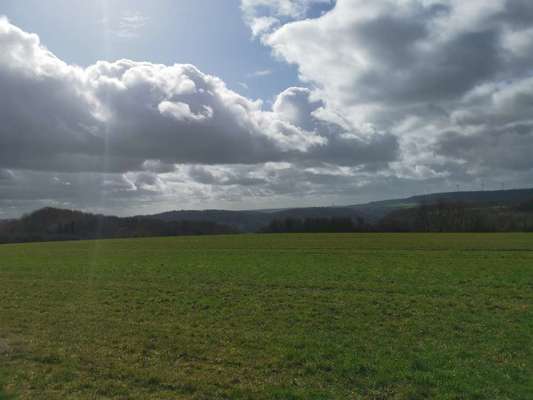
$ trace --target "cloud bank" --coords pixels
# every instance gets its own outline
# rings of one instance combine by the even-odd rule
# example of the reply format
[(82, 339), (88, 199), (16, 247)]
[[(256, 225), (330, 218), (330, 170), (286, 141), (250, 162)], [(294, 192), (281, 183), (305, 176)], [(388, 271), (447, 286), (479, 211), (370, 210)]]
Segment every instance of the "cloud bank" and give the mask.
[(297, 67), (301, 86), (288, 88), (275, 98), (272, 107), (229, 90), (221, 79), (202, 72), (192, 65), (164, 65), (127, 60), (101, 61), (85, 68), (66, 63), (46, 49), (39, 39), (0, 17), (0, 210), (20, 210), (51, 202), (72, 207), (101, 208), (113, 211), (128, 203), (128, 212), (136, 210), (196, 207), (258, 207), (356, 202), (375, 198), (453, 189), (458, 185), (476, 190), (482, 181), (488, 186), (530, 186), (533, 161), (529, 154), (533, 146), (533, 80), (530, 69), (533, 56), (533, 4), (527, 0), (462, 1), (458, 0), (275, 0), (241, 0), (244, 21), (249, 25), (252, 39), (270, 48), (275, 57)]
[[(492, 177), (512, 181), (516, 172), (531, 173), (533, 158), (527, 157), (533, 138), (531, 126), (532, 97), (531, 64), (533, 56), (533, 3), (526, 0), (465, 1), (455, 0), (378, 0), (370, 2), (362, 0), (338, 0), (331, 10), (317, 19), (303, 18), (312, 1), (294, 1), (271, 3), (274, 10), (266, 14), (261, 1), (243, 1), (252, 30), (267, 15), (292, 15), (293, 19), (283, 24), (279, 21), (258, 33), (263, 44), (270, 47), (275, 55), (298, 68), (300, 79), (312, 89), (312, 97), (319, 98), (326, 104), (325, 111), (331, 115), (341, 116), (354, 125), (393, 133), (400, 143), (401, 153), (395, 169), (411, 177), (434, 177), (445, 174), (448, 181), (486, 179)], [(292, 14), (287, 11), (289, 6), (302, 11)]]

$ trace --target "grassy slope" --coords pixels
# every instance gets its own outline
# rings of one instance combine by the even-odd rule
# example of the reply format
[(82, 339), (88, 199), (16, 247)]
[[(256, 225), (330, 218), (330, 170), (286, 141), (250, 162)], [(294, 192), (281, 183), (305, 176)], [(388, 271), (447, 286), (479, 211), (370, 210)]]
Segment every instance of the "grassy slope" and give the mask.
[(533, 391), (533, 235), (522, 234), (460, 235), (387, 234), (347, 235), (298, 235), (203, 237), (77, 242), (0, 246), (0, 340), (11, 349), (0, 354), (0, 374), (6, 375), (6, 388), (20, 399), (423, 399), (532, 399)]

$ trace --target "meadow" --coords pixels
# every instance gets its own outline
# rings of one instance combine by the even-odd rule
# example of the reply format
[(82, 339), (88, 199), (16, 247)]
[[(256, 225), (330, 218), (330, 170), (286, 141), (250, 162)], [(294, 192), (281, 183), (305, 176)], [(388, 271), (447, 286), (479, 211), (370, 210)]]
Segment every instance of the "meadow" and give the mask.
[(0, 387), (0, 399), (383, 399), (533, 399), (533, 234), (290, 234), (138, 239), (0, 245)]

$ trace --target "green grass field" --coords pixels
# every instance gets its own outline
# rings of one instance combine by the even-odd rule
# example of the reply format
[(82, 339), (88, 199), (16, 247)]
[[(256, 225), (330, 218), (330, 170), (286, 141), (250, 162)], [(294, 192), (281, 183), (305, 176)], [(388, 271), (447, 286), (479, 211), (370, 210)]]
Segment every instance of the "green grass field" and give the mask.
[(533, 400), (533, 234), (342, 234), (338, 235), (258, 235), (71, 242), (0, 246), (0, 380), (3, 384), (0, 400), (12, 395), (17, 399), (511, 399)]

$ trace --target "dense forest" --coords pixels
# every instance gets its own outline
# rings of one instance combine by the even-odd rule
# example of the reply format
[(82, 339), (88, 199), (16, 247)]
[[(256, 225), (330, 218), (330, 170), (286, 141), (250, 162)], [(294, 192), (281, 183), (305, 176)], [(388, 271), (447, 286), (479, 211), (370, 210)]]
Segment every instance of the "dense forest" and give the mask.
[(0, 243), (14, 242), (69, 240), (74, 240), (104, 238), (116, 238), (162, 236), (219, 234), (237, 233), (235, 229), (210, 221), (177, 221), (167, 222), (155, 219), (137, 217), (123, 218), (85, 213), (78, 211), (65, 210), (52, 208), (44, 208), (15, 220), (11, 220), (0, 222)]
[(415, 206), (395, 209), (377, 221), (368, 222), (362, 217), (354, 218), (346, 217), (316, 218), (297, 218), (291, 217), (280, 219), (273, 219), (261, 232), (273, 233), (320, 232), (511, 232), (521, 231), (526, 232), (533, 231), (533, 199), (513, 206), (509, 206), (465, 203), (466, 202), (440, 200), (432, 204), (425, 203)]
[(299, 218), (288, 217), (284, 219), (274, 219), (264, 228), (259, 232), (268, 233), (303, 233), (352, 232), (361, 232), (373, 230), (373, 227), (365, 222), (365, 220), (361, 217), (354, 219), (349, 217)]
[(362, 218), (305, 218), (301, 219), (295, 218), (273, 219), (261, 232), (268, 233), (361, 232), (502, 232), (533, 231), (533, 207), (525, 209), (525, 205), (512, 209), (501, 207), (475, 207), (460, 203), (453, 203), (439, 202), (438, 204), (424, 205), (393, 211), (375, 223), (368, 223)]
[(435, 204), (422, 204), (415, 207), (393, 211), (380, 220), (376, 228), (381, 231), (406, 232), (499, 232), (522, 231), (533, 231), (533, 213), (532, 200), (514, 207), (504, 206), (489, 206), (456, 202), (439, 201)]

